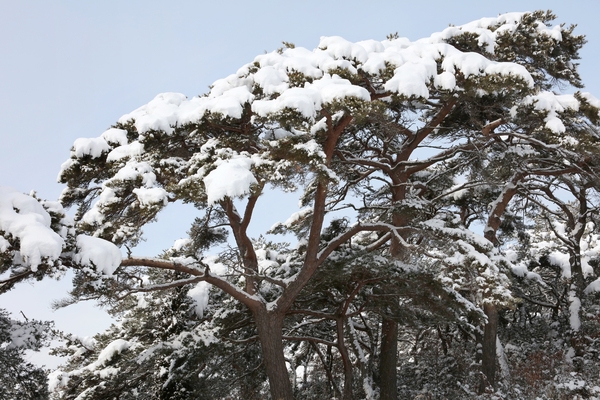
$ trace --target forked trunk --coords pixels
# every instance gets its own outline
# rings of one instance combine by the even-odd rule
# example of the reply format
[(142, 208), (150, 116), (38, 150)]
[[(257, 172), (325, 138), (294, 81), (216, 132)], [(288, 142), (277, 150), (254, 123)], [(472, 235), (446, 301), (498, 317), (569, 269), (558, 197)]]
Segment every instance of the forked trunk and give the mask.
[(263, 310), (259, 310), (255, 315), (256, 323), (262, 354), (263, 362), (269, 382), (271, 395), (273, 400), (293, 400), (293, 392), (286, 366), (283, 350), (282, 328), (283, 324), (283, 316)]

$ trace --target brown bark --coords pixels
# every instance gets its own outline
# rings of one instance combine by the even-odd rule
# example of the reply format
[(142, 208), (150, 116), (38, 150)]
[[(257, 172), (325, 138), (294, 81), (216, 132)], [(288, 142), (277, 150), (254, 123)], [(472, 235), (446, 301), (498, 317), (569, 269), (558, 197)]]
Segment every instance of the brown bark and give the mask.
[[(484, 306), (484, 312), (487, 318), (487, 322), (484, 328), (484, 333), (482, 341), (482, 354), (481, 358), (482, 366), (482, 378), (480, 383), (479, 392), (483, 393), (488, 386), (495, 389), (496, 351), (496, 342), (498, 327), (498, 311), (496, 305), (487, 302)], [(501, 218), (511, 200), (517, 192), (519, 183), (526, 175), (521, 172), (516, 172), (501, 194), (494, 208), (489, 215), (484, 232), (484, 237), (493, 244), (495, 245), (497, 241), (496, 235), (501, 223)]]
[(380, 359), (379, 371), (380, 387), (380, 400), (397, 400), (397, 372), (396, 368), (397, 360), (397, 341), (398, 329), (397, 322), (384, 317), (382, 324), (382, 335)]
[[(397, 322), (384, 316), (382, 323), (382, 336), (380, 354), (379, 374), (380, 400), (397, 400), (397, 344), (398, 326)], [(394, 204), (404, 200), (406, 195), (406, 187), (400, 183), (405, 183), (408, 179), (407, 174), (395, 172), (397, 173), (391, 177), (395, 185), (392, 192)], [(405, 257), (406, 250), (395, 235), (393, 235), (390, 246), (390, 255), (397, 259), (401, 259)], [(408, 225), (407, 216), (397, 213), (392, 216), (393, 225), (397, 227), (402, 227)]]
[(341, 356), (344, 370), (344, 386), (342, 396), (342, 400), (351, 400), (353, 397), (352, 389), (353, 383), (353, 367), (344, 340), (344, 316), (336, 318), (337, 338), (338, 347)]
[(265, 370), (269, 381), (271, 395), (273, 400), (293, 400), (293, 392), (285, 362), (283, 348), (282, 328), (283, 326), (283, 316), (263, 309), (255, 313), (255, 318)]
[(498, 314), (496, 306), (487, 302), (484, 306), (484, 311), (488, 319), (484, 331), (484, 336), (482, 344), (482, 371), (483, 375), (480, 382), (479, 393), (481, 394), (485, 392), (486, 387), (490, 387), (495, 388), (496, 355), (496, 340), (498, 325)]

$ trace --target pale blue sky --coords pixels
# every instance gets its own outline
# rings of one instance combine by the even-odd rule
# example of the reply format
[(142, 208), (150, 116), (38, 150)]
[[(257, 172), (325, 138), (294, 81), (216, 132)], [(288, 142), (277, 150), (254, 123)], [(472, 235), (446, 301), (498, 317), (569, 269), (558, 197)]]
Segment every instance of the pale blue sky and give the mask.
[[(313, 1), (135, 1), (119, 0), (89, 1), (0, 0), (0, 185), (8, 185), (25, 192), (35, 189), (43, 198), (56, 199), (63, 188), (55, 182), (61, 163), (68, 158), (71, 144), (78, 137), (97, 137), (121, 116), (146, 103), (159, 93), (167, 91), (181, 92), (190, 97), (204, 93), (213, 81), (234, 72), (257, 55), (280, 47), (283, 40), (312, 49), (318, 44), (320, 36), (339, 35), (349, 40), (384, 39), (387, 34), (395, 32), (414, 40), (443, 29), (451, 23), (456, 25), (506, 12), (551, 9), (558, 15), (558, 22), (579, 24), (576, 32), (588, 36), (588, 43), (583, 51), (580, 70), (587, 90), (600, 97), (600, 79), (597, 72), (600, 56), (599, 1), (431, 1)], [(106, 320), (82, 306), (51, 314), (47, 305), (49, 299), (60, 297), (66, 285), (43, 281), (34, 286), (26, 285), (0, 298), (0, 307), (9, 307), (15, 311), (22, 309), (29, 317), (55, 319), (61, 328), (88, 335), (106, 324)], [(190, 219), (172, 213), (163, 219), (181, 220), (184, 231)], [(153, 241), (143, 251), (152, 251)], [(73, 318), (82, 318), (83, 323), (74, 323)]]

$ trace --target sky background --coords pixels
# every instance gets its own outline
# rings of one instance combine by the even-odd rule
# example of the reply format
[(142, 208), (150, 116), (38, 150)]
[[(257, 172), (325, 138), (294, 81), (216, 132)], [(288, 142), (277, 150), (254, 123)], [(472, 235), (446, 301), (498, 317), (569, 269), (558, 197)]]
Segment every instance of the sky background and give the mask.
[[(600, 28), (598, 24), (600, 0), (569, 1), (405, 1), (401, 0), (339, 1), (240, 1), (142, 1), (114, 0), (92, 1), (0, 0), (0, 185), (11, 186), (23, 192), (35, 190), (41, 198), (57, 199), (63, 187), (55, 181), (61, 165), (69, 156), (69, 149), (76, 138), (97, 137), (120, 117), (146, 103), (161, 92), (180, 92), (190, 97), (205, 93), (211, 83), (232, 73), (258, 55), (279, 48), (283, 40), (312, 50), (318, 45), (320, 36), (341, 36), (351, 41), (370, 39), (383, 40), (391, 32), (415, 40), (442, 30), (450, 24), (459, 25), (481, 18), (514, 11), (553, 10), (557, 15), (557, 23), (577, 24), (576, 33), (586, 35), (589, 41), (581, 53), (580, 72), (586, 89), (600, 98)], [(55, 320), (58, 328), (84, 336), (93, 334), (107, 327), (111, 321), (103, 311), (90, 305), (78, 305), (52, 312), (50, 301), (64, 296), (69, 287), (68, 278), (60, 282), (47, 280), (33, 284), (26, 283), (0, 297), (0, 307), (38, 319)], [(145, 231), (149, 240), (136, 250), (137, 255), (155, 255), (185, 233), (193, 210), (180, 206), (159, 214), (159, 222)], [(265, 206), (264, 213), (284, 221), (290, 213), (278, 199), (277, 206)], [(56, 362), (46, 358), (37, 358), (51, 367)]]

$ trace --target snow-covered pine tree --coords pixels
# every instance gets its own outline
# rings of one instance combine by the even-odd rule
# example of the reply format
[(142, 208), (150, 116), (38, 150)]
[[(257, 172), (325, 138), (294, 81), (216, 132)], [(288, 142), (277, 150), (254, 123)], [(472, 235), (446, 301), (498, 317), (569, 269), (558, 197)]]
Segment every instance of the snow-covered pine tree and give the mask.
[[(0, 186), (0, 275), (0, 295), (12, 289), (17, 284), (25, 281), (40, 280), (46, 277), (58, 278), (64, 275), (67, 268), (77, 268), (88, 269), (96, 264), (109, 268), (117, 267), (120, 260), (119, 250), (104, 240), (83, 235), (76, 236), (73, 221), (67, 217), (60, 203), (41, 200), (33, 193), (29, 195), (21, 193), (11, 188)], [(47, 399), (48, 394), (46, 371), (26, 361), (25, 351), (30, 350), (36, 351), (49, 344), (50, 339), (56, 337), (56, 333), (52, 328), (52, 323), (31, 320), (20, 321), (10, 317), (4, 309), (0, 309), (0, 397), (7, 399)]]
[[(584, 94), (557, 96), (551, 90), (561, 90), (563, 85), (582, 86), (574, 62), (584, 41), (583, 37), (572, 34), (573, 27), (557, 26), (551, 28), (552, 13), (537, 12), (522, 16), (518, 24), (509, 15), (478, 21), (459, 27), (451, 27), (437, 35), (460, 50), (476, 53), (496, 62), (516, 61), (527, 69), (532, 80), (525, 84), (516, 77), (500, 79), (488, 75), (466, 74), (455, 78), (454, 85), (460, 85), (461, 91), (449, 90), (439, 83), (444, 73), (437, 75), (438, 82), (428, 86), (426, 99), (391, 93), (380, 115), (375, 108), (364, 118), (363, 125), (355, 124), (338, 151), (341, 167), (338, 176), (349, 170), (354, 175), (348, 182), (361, 177), (361, 185), (375, 195), (373, 204), (378, 211), (387, 208), (387, 217), (380, 213), (376, 221), (387, 220), (395, 226), (408, 228), (391, 238), (390, 254), (401, 260), (409, 246), (394, 244), (394, 240), (425, 243), (422, 229), (414, 229), (419, 222), (430, 226), (439, 223), (439, 216), (448, 225), (448, 209), (442, 208), (442, 192), (463, 192), (467, 189), (486, 185), (493, 197), (483, 204), (488, 209), (478, 215), (487, 242), (497, 245), (496, 234), (504, 217), (504, 212), (522, 181), (542, 176), (560, 175), (579, 168), (594, 173), (590, 162), (595, 150), (583, 145), (571, 153), (554, 148), (556, 141), (576, 143), (598, 142), (591, 125), (598, 122), (597, 100)], [(487, 325), (484, 339), (483, 367), (488, 384), (494, 385), (496, 351), (494, 323)], [(386, 389), (382, 393), (382, 398), (394, 398), (395, 378), (392, 373), (395, 360), (382, 361), (382, 374), (389, 373), (389, 396)], [(494, 321), (494, 302), (508, 300), (497, 294), (477, 300), (488, 305), (488, 320)], [(385, 93), (389, 81), (366, 79), (374, 93)], [(499, 272), (496, 267), (487, 268), (484, 264), (480, 272), (488, 276)], [(380, 352), (383, 357), (394, 357), (395, 351), (391, 348)], [(449, 189), (447, 181), (457, 177), (461, 184)], [(442, 72), (451, 59), (446, 58), (437, 69)], [(451, 224), (453, 229), (466, 229), (469, 224)], [(457, 238), (455, 233), (441, 230), (442, 236)], [(395, 336), (394, 324), (385, 322), (385, 326)], [(522, 147), (538, 154), (523, 154)], [(500, 283), (504, 278), (499, 276), (490, 282)], [(395, 344), (395, 340), (382, 340), (382, 343)], [(495, 289), (487, 288), (488, 296)], [(481, 247), (471, 241), (469, 246)], [(552, 167), (548, 159), (556, 160)], [(366, 203), (361, 210), (369, 209)], [(488, 252), (484, 247), (478, 251)]]
[(33, 320), (19, 321), (12, 319), (5, 310), (0, 310), (0, 398), (7, 399), (42, 400), (47, 399), (49, 395), (46, 372), (43, 368), (34, 365), (26, 360), (25, 350), (32, 350), (36, 351), (47, 345), (51, 336), (52, 324), (48, 322), (42, 322)]
[[(598, 231), (597, 177), (579, 171), (536, 180), (521, 188), (519, 195), (523, 195), (523, 203), (527, 202), (527, 212), (522, 212), (527, 226), (519, 232), (519, 240), (513, 242), (514, 274), (515, 278), (513, 291), (522, 301), (515, 313), (505, 313), (505, 327), (500, 333), (515, 356), (508, 359), (511, 367), (523, 373), (514, 374), (513, 381), (525, 391), (530, 390), (543, 390), (575, 398), (578, 395), (598, 395), (595, 362), (591, 360), (597, 356), (599, 328), (597, 317), (598, 307), (598, 295), (596, 291), (599, 258)], [(543, 374), (531, 374), (540, 365), (545, 365)]]
[[(507, 14), (451, 28), (416, 42), (393, 36), (386, 40), (352, 43), (338, 37), (323, 38), (315, 51), (292, 46), (259, 56), (227, 78), (215, 82), (207, 95), (191, 98), (172, 93), (161, 94), (146, 105), (126, 115), (98, 138), (77, 140), (59, 178), (68, 185), (61, 199), (65, 206), (77, 205), (76, 228), (119, 245), (136, 245), (144, 225), (154, 220), (161, 209), (177, 200), (195, 205), (203, 214), (199, 220), (191, 221), (190, 238), (177, 244), (177, 249), (187, 249), (183, 256), (166, 253), (163, 257), (127, 257), (115, 270), (99, 266), (78, 270), (74, 296), (95, 296), (116, 307), (127, 296), (194, 285), (197, 294), (208, 295), (208, 283), (248, 308), (273, 399), (294, 397), (284, 354), (284, 329), (288, 329), (288, 315), (315, 275), (335, 267), (335, 257), (352, 248), (360, 235), (364, 249), (379, 252), (389, 264), (406, 269), (437, 268), (440, 285), (468, 308), (488, 312), (483, 338), (482, 390), (495, 382), (496, 307), (511, 304), (506, 257), (502, 256), (497, 234), (522, 183), (533, 177), (592, 170), (597, 135), (586, 124), (597, 124), (599, 100), (588, 94), (560, 95), (553, 92), (559, 82), (581, 86), (574, 61), (584, 38), (573, 34), (573, 27), (553, 26), (550, 12)], [(275, 190), (300, 190), (302, 209), (274, 230), (295, 232), (299, 239), (298, 245), (279, 249), (267, 257), (248, 233), (257, 203), (270, 200), (265, 194)], [(381, 399), (396, 399), (397, 322), (389, 318), (381, 335), (379, 386)], [(483, 235), (465, 221), (459, 192), (476, 192), (477, 187), (485, 187), (490, 196), (469, 196), (474, 219), (484, 223)], [(490, 159), (513, 155), (511, 179), (491, 167)], [(209, 257), (225, 239), (225, 231), (233, 234), (233, 248)], [(150, 270), (166, 271), (164, 283), (147, 283)], [(344, 223), (329, 216), (349, 209)], [(342, 397), (352, 397), (352, 385), (345, 384)]]

